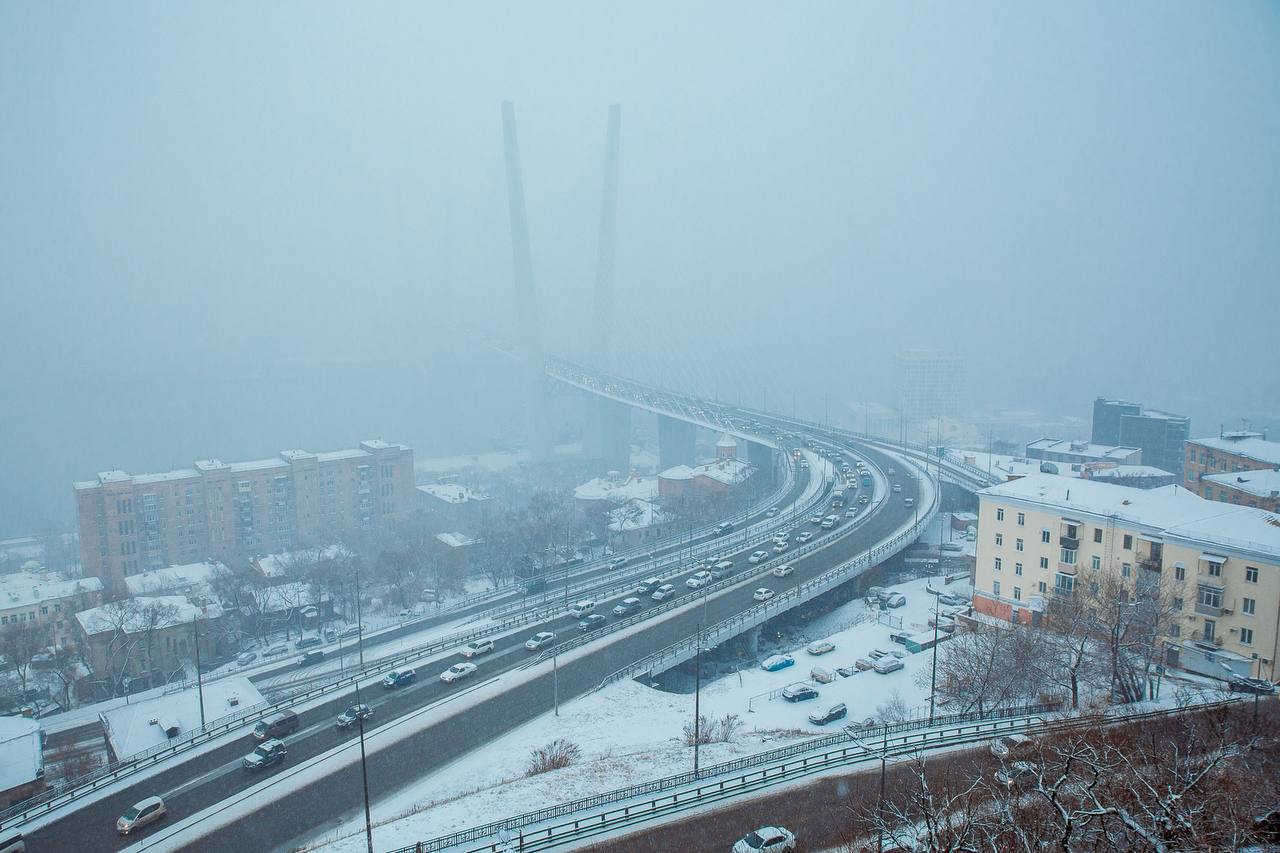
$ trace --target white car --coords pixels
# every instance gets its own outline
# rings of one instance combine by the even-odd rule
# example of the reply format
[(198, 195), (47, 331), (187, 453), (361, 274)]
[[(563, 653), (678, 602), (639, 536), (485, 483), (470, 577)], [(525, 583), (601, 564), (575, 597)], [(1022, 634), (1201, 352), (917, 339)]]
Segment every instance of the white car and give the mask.
[(674, 595), (675, 591), (675, 587), (671, 584), (661, 584), (651, 595), (652, 600), (657, 601), (662, 601)]
[(628, 561), (628, 557), (615, 557), (609, 561), (609, 568), (617, 568), (625, 565)]
[(815, 656), (833, 652), (836, 646), (828, 640), (821, 640), (810, 643), (805, 650), (810, 654)]
[(792, 574), (794, 570), (790, 563), (775, 567), (772, 571), (772, 573), (775, 577), (782, 578), (786, 577)]
[(495, 647), (494, 640), (488, 638), (470, 642), (461, 650), (461, 654), (465, 657), (469, 658), (493, 651)]
[(685, 581), (687, 587), (693, 589), (703, 587), (712, 581), (712, 575), (706, 570), (697, 572)]
[(771, 599), (776, 594), (771, 589), (765, 588), (758, 588), (754, 593), (753, 597), (756, 601), (761, 602)]
[(167, 811), (163, 800), (157, 796), (151, 796), (140, 801), (129, 809), (117, 820), (116, 827), (119, 834), (128, 835), (134, 831), (161, 819), (166, 815)]
[(763, 550), (757, 550), (752, 553), (749, 558), (749, 562), (753, 564), (757, 564), (768, 558), (768, 553)]
[(772, 507), (766, 512), (766, 516), (771, 518), (777, 516), (780, 512), (780, 507)]
[(894, 484), (891, 490), (895, 493), (899, 493), (903, 490), (900, 484)]
[(534, 634), (525, 644), (525, 648), (532, 651), (539, 650), (554, 643), (557, 635), (553, 632), (544, 631)]
[(823, 522), (823, 517), (819, 515), (815, 515), (809, 519), (810, 523), (815, 525), (819, 525)]
[(810, 531), (804, 531), (797, 536), (797, 541), (802, 544), (807, 542), (812, 539), (814, 534)]
[(758, 829), (736, 842), (732, 849), (732, 853), (789, 853), (796, 850), (796, 842), (794, 834), (785, 828), (770, 826), (766, 826)]
[(774, 545), (772, 550), (776, 554), (781, 554), (786, 552), (789, 548), (789, 544), (785, 542), (781, 542)]
[(476, 672), (478, 668), (476, 664), (466, 662), (455, 664), (445, 671), (440, 676), (440, 680), (445, 683), (451, 683), (471, 675)]
[(850, 519), (857, 517), (857, 511), (855, 508), (851, 508), (845, 511), (845, 518)]

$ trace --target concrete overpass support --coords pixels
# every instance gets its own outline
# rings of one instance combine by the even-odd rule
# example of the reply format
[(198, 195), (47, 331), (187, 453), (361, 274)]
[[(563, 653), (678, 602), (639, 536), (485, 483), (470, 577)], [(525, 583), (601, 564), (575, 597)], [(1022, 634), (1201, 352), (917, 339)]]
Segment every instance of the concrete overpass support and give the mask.
[(660, 466), (662, 470), (678, 465), (695, 465), (695, 450), (696, 426), (688, 422), (659, 414), (658, 420), (659, 454)]
[(617, 401), (606, 398), (600, 398), (592, 403), (590, 428), (593, 434), (591, 443), (595, 450), (594, 457), (602, 460), (608, 470), (616, 470), (625, 473), (630, 468), (631, 407)]
[(775, 452), (773, 448), (767, 445), (754, 442), (747, 442), (748, 462), (757, 468), (756, 476), (764, 478), (763, 482), (772, 482), (776, 477), (776, 469), (774, 457)]

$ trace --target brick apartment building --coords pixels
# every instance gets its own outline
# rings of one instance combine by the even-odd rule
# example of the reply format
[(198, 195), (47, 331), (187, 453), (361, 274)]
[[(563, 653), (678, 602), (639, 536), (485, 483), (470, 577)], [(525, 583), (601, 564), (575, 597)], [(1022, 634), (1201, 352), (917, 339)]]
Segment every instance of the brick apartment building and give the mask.
[(1185, 445), (1184, 474), (1186, 487), (1207, 499), (1278, 511), (1280, 504), (1280, 442), (1267, 441), (1265, 433), (1241, 430), (1210, 437), (1188, 440)]
[(217, 459), (198, 460), (191, 467), (162, 473), (133, 475), (117, 470), (98, 473), (97, 479), (74, 484), (82, 563), (86, 575), (99, 577), (112, 590), (124, 592), (124, 577), (174, 564), (188, 564), (210, 559), (240, 565), (256, 556), (324, 542), (346, 531), (375, 528), (409, 516), (415, 508), (413, 452), (406, 446), (371, 439), (352, 449), (318, 453), (289, 449), (272, 458), (230, 464)]

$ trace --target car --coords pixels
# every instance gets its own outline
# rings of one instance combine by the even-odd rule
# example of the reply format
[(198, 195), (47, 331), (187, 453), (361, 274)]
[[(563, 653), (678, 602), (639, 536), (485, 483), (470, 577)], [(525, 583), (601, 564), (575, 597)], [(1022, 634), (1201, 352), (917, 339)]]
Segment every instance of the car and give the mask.
[(939, 603), (951, 606), (961, 606), (969, 604), (969, 600), (962, 596), (950, 593), (943, 593), (938, 596)]
[(613, 615), (620, 617), (629, 615), (640, 610), (642, 606), (640, 598), (630, 597), (625, 599), (613, 608)]
[(688, 588), (695, 589), (705, 586), (712, 581), (712, 577), (708, 571), (703, 570), (695, 573), (686, 580), (685, 584)]
[(263, 653), (263, 657), (272, 657), (284, 655), (288, 653), (289, 649), (287, 645), (278, 645), (267, 648)]
[(772, 549), (775, 554), (782, 554), (786, 552), (789, 548), (789, 544), (786, 542), (781, 542), (774, 545)]
[(116, 826), (117, 832), (121, 835), (128, 835), (163, 818), (167, 813), (164, 801), (159, 796), (151, 796), (140, 801), (127, 810), (117, 821)]
[(887, 469), (887, 475), (889, 476), (893, 476), (896, 474), (896, 470), (891, 467)]
[(904, 499), (904, 506), (909, 507), (914, 506), (914, 498), (908, 497)]
[(821, 525), (824, 519), (824, 517), (820, 515), (813, 515), (809, 520), (811, 524), (817, 525)]
[(323, 644), (323, 639), (319, 637), (314, 636), (312, 637), (308, 637), (298, 640), (295, 644), (295, 649), (301, 651), (318, 646)]
[(847, 713), (847, 709), (844, 703), (839, 703), (832, 706), (823, 713), (809, 714), (808, 719), (811, 724), (822, 726), (846, 717)]
[(343, 729), (350, 727), (359, 721), (370, 719), (373, 715), (373, 709), (366, 704), (358, 704), (350, 707), (337, 717), (336, 724), (338, 728)]
[(905, 645), (910, 633), (906, 631), (899, 630), (897, 631), (891, 631), (889, 636), (891, 641), (903, 645)]
[(252, 736), (259, 741), (263, 741), (274, 738), (278, 739), (297, 730), (300, 724), (299, 718), (293, 711), (285, 710), (257, 722), (252, 731)]
[(800, 463), (800, 468), (806, 470), (810, 467), (807, 460), (802, 460)]
[(554, 632), (544, 631), (536, 633), (524, 644), (526, 649), (533, 651), (539, 650), (553, 644), (556, 640), (556, 635)]
[(748, 559), (749, 563), (753, 564), (757, 564), (767, 559), (768, 557), (768, 552), (761, 550), (757, 550), (752, 553)]
[(893, 493), (901, 493), (902, 489), (901, 485), (895, 483), (892, 487)]
[(641, 582), (636, 591), (637, 594), (645, 594), (653, 591), (663, 584), (662, 580), (657, 577), (650, 577)]
[(794, 573), (794, 569), (792, 565), (788, 564), (784, 564), (774, 568), (771, 573), (774, 576), (778, 578), (784, 578)]
[(770, 508), (766, 513), (767, 517), (771, 518), (775, 517), (780, 514), (781, 508), (776, 506)]
[(595, 603), (593, 600), (585, 599), (575, 603), (569, 610), (569, 614), (572, 618), (581, 619), (589, 614), (593, 613), (595, 608)]
[(382, 679), (382, 686), (386, 689), (395, 689), (411, 683), (416, 680), (416, 670), (409, 668), (402, 670), (392, 670)]
[(845, 519), (851, 519), (857, 517), (857, 509), (851, 508), (845, 511)]
[(1228, 685), (1230, 691), (1260, 695), (1272, 695), (1276, 690), (1275, 685), (1263, 679), (1248, 677), (1237, 677), (1229, 680)]
[(867, 505), (869, 502), (869, 496), (864, 495), (859, 498), (859, 504), (863, 505)]
[(1021, 734), (1012, 734), (992, 739), (989, 744), (989, 750), (992, 755), (1001, 759), (1005, 759), (1011, 756), (1024, 753), (1031, 748), (1034, 742), (1029, 736)]
[(239, 666), (246, 666), (248, 665), (257, 659), (257, 654), (254, 652), (245, 652), (237, 656), (236, 661)]
[(620, 556), (611, 559), (608, 564), (610, 568), (618, 568), (625, 565), (628, 561), (627, 557)]
[(282, 761), (287, 753), (284, 742), (277, 739), (270, 739), (261, 743), (248, 755), (242, 759), (242, 767), (248, 771), (257, 771)]
[(945, 542), (940, 547), (940, 551), (953, 552), (963, 552), (963, 546), (958, 543), (952, 542)]
[(579, 622), (579, 630), (585, 633), (603, 627), (607, 620), (602, 614), (591, 614)]
[(308, 666), (322, 662), (325, 658), (325, 652), (321, 650), (311, 650), (303, 653), (299, 660), (299, 666)]
[(819, 697), (819, 693), (817, 689), (807, 682), (797, 682), (784, 688), (781, 695), (787, 702), (797, 702), (815, 699)]
[(817, 656), (829, 653), (835, 651), (835, 644), (827, 640), (819, 640), (811, 643), (805, 648), (809, 654)]
[(674, 585), (669, 583), (660, 585), (651, 595), (652, 600), (657, 601), (662, 601), (674, 595), (675, 591)]
[(775, 595), (774, 591), (768, 588), (757, 588), (753, 595), (754, 600), (758, 602), (762, 602), (770, 600)]
[(733, 564), (732, 560), (726, 559), (721, 559), (714, 564), (714, 569), (719, 572), (726, 573), (732, 568)]
[(794, 834), (785, 828), (770, 826), (764, 826), (750, 833), (735, 843), (732, 849), (732, 853), (789, 853), (797, 848)]
[(794, 665), (794, 658), (789, 654), (778, 654), (766, 658), (761, 664), (761, 668), (768, 672), (774, 672)]
[(476, 672), (478, 668), (476, 664), (468, 662), (462, 662), (453, 665), (439, 675), (439, 680), (445, 683), (452, 683), (469, 676)]
[(997, 770), (994, 775), (997, 783), (1008, 788), (1018, 787), (1032, 782), (1037, 774), (1037, 765), (1028, 761), (1014, 761), (1007, 767), (1003, 767)]
[(733, 524), (730, 522), (723, 522), (714, 527), (714, 535), (719, 536), (724, 535), (733, 530)]
[(900, 593), (891, 593), (885, 600), (886, 606), (890, 608), (899, 608), (905, 606), (906, 602), (905, 596)]
[(801, 544), (806, 543), (812, 539), (814, 534), (810, 531), (805, 531), (797, 535), (797, 542)]
[(360, 636), (362, 632), (362, 626), (358, 625), (352, 625), (339, 632), (338, 637), (341, 639), (355, 638)]
[(547, 582), (545, 578), (537, 577), (526, 581), (524, 587), (524, 591), (526, 595), (533, 595), (547, 590)]
[(785, 543), (789, 542), (789, 532), (781, 532), (776, 534), (772, 537), (772, 541), (776, 544)]
[(484, 654), (491, 652), (495, 649), (495, 643), (493, 639), (487, 638), (471, 641), (461, 650), (461, 654), (465, 657), (469, 658)]
[(904, 664), (902, 660), (892, 656), (885, 656), (876, 661), (873, 668), (879, 674), (888, 674), (904, 668)]

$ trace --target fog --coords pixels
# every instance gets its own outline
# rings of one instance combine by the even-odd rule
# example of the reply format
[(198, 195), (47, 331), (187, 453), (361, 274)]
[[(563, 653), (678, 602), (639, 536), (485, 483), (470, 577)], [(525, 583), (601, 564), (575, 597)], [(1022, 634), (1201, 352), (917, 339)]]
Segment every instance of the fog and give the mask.
[(407, 442), (423, 457), (515, 442), (510, 363), (486, 347), (486, 337), (516, 335), (499, 103), (515, 102), (542, 328), (548, 352), (583, 358), (589, 334), (607, 106), (622, 104), (613, 364), (641, 377), (750, 402), (892, 399), (892, 354), (901, 347), (939, 348), (967, 358), (972, 410), (1011, 406), (1086, 417), (1094, 395), (1124, 396), (1192, 415), (1195, 435), (1236, 417), (1280, 421), (1280, 382), (1275, 369), (1280, 210), (1280, 8), (1273, 4), (963, 4), (299, 4), (6, 4), (0, 8), (0, 393), (0, 536), (72, 517), (70, 482), (108, 468), (157, 471), (201, 457), (252, 458), (290, 447), (335, 449), (372, 436)]

